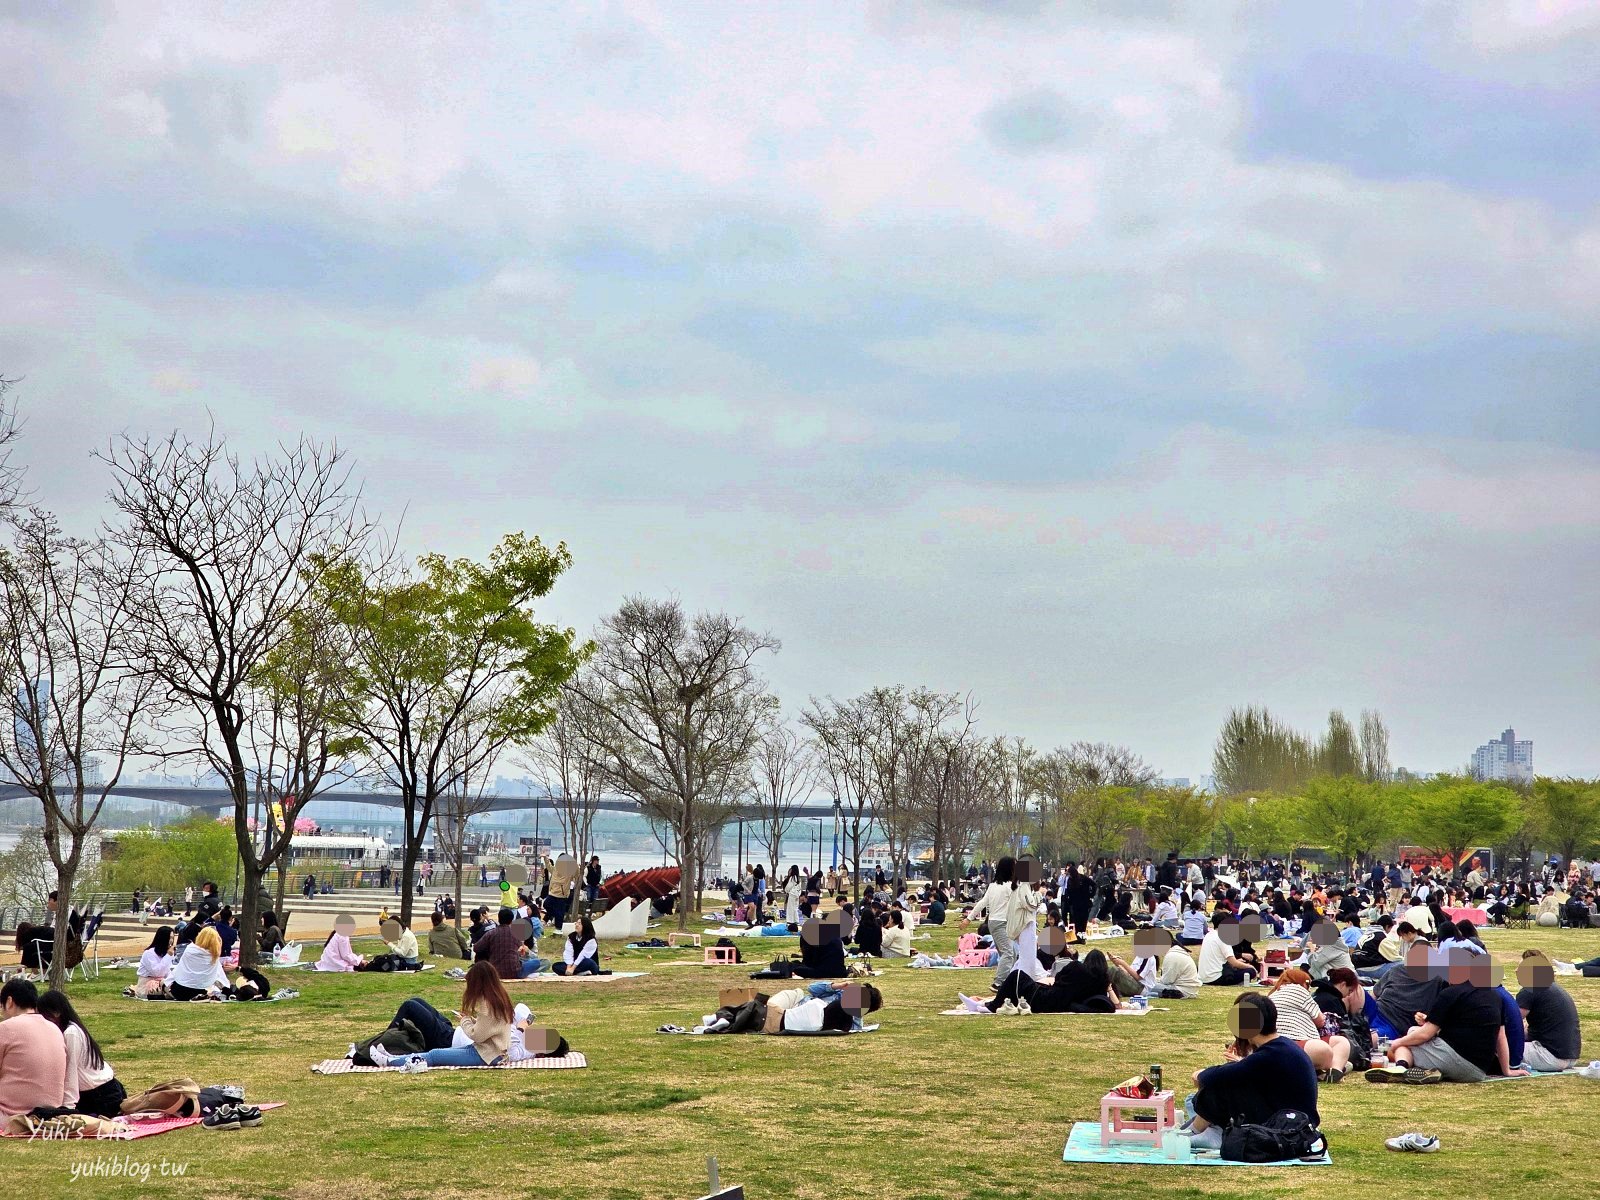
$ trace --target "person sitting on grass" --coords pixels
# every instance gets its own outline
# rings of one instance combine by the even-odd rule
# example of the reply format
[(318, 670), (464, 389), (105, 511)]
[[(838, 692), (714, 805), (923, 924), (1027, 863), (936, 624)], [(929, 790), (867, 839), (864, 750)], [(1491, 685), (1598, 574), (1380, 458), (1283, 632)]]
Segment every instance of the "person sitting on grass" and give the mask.
[(1180, 916), (1178, 906), (1173, 900), (1171, 890), (1163, 887), (1160, 894), (1160, 898), (1151, 915), (1152, 923), (1162, 928), (1177, 929), (1180, 923)]
[(127, 1094), (94, 1038), (89, 1034), (65, 993), (53, 988), (40, 997), (38, 1012), (62, 1031), (67, 1054), (67, 1064), (60, 1106), (79, 1114), (110, 1119), (121, 1116), (120, 1106)]
[(0, 990), (0, 1076), (0, 1118), (31, 1111), (37, 1107), (53, 1108), (59, 1106), (64, 1093), (67, 1065), (66, 1045), (60, 1028), (38, 1012), (39, 994), (34, 983), (20, 978), (11, 978)]
[(258, 948), (261, 955), (268, 957), (284, 946), (285, 942), (276, 914), (269, 910), (260, 914), (261, 929), (258, 934)]
[(909, 957), (911, 950), (911, 931), (907, 927), (902, 913), (898, 908), (888, 913), (882, 933), (882, 953), (884, 957)]
[(1521, 988), (1516, 996), (1516, 1002), (1524, 1017), (1527, 1037), (1521, 1064), (1533, 1071), (1554, 1072), (1566, 1070), (1580, 1062), (1582, 1050), (1579, 1016), (1570, 992), (1555, 983), (1553, 963), (1541, 950), (1526, 950), (1518, 967), (1517, 976)]
[(501, 979), (527, 978), (543, 968), (544, 960), (526, 950), (526, 927), (514, 924), (514, 911), (509, 907), (501, 906), (497, 916), (497, 924), (472, 945), (473, 955), (478, 962), (491, 962)]
[(1252, 963), (1234, 954), (1233, 950), (1241, 938), (1239, 922), (1220, 908), (1213, 917), (1213, 927), (1201, 943), (1198, 965), (1199, 976), (1203, 984), (1222, 986), (1236, 986), (1252, 981), (1256, 968)]
[(318, 972), (347, 973), (362, 969), (367, 963), (366, 957), (355, 952), (351, 944), (350, 934), (354, 929), (354, 921), (347, 923), (340, 921), (329, 935), (315, 968)]
[(991, 1000), (985, 1001), (957, 993), (963, 1008), (975, 1013), (1012, 1015), (1022, 1013), (1114, 1013), (1119, 1005), (1111, 986), (1111, 976), (1106, 956), (1098, 949), (1089, 951), (1082, 960), (1068, 959), (1061, 964), (1052, 983), (1039, 983), (1027, 972), (1019, 968), (1009, 975)]
[(1351, 1055), (1351, 1042), (1342, 1034), (1327, 1032), (1328, 1020), (1310, 991), (1311, 976), (1300, 968), (1287, 968), (1275, 981), (1270, 992), (1278, 1013), (1278, 1030), (1280, 1035), (1295, 1041), (1310, 1059), (1327, 1083), (1336, 1084), (1348, 1073)]
[(456, 1012), (465, 1044), (455, 1045), (457, 1029), (418, 996), (403, 1003), (394, 1020), (410, 1019), (423, 1034), (428, 1049), (420, 1054), (392, 1056), (376, 1042), (368, 1049), (374, 1064), (381, 1067), (395, 1066), (413, 1070), (437, 1066), (493, 1066), (509, 1060), (516, 1011), (495, 967), (488, 961), (478, 961), (467, 972), (460, 1012)]
[(229, 984), (226, 972), (221, 962), (221, 938), (216, 928), (208, 925), (200, 927), (193, 941), (184, 947), (169, 977), (169, 991), (172, 998), (181, 1001), (206, 1000), (220, 997), (228, 991)]
[(1369, 1068), (1365, 1075), (1369, 1081), (1426, 1084), (1445, 1082), (1482, 1083), (1490, 1075), (1523, 1076), (1529, 1072), (1512, 1066), (1500, 995), (1492, 980), (1493, 964), (1459, 950), (1451, 952), (1445, 984), (1427, 1009), (1417, 1009), (1406, 1032), (1391, 1042), (1391, 1066)]
[(402, 969), (416, 970), (421, 967), (418, 943), (414, 932), (395, 919), (382, 924), (380, 931), (388, 951), (397, 960), (396, 966)]
[(1278, 1032), (1278, 1009), (1271, 997), (1250, 991), (1237, 997), (1229, 1013), (1229, 1024), (1235, 1040), (1225, 1050), (1226, 1063), (1197, 1071), (1193, 1077), (1198, 1089), (1187, 1101), (1194, 1115), (1181, 1132), (1189, 1133), (1191, 1150), (1220, 1150), (1223, 1130), (1234, 1124), (1265, 1122), (1283, 1109), (1305, 1112), (1314, 1125), (1319, 1124), (1316, 1069), (1302, 1048)]
[(1203, 898), (1197, 896), (1191, 903), (1182, 920), (1182, 927), (1177, 939), (1178, 944), (1184, 946), (1201, 946), (1209, 935), (1209, 922), (1207, 917)]
[(580, 918), (572, 932), (565, 940), (563, 946), (563, 961), (552, 966), (553, 973), (564, 976), (587, 975), (600, 975), (599, 950), (592, 920), (586, 916)]
[(808, 917), (801, 927), (800, 948), (800, 964), (791, 968), (793, 977), (816, 979), (838, 979), (846, 974), (845, 945), (854, 926), (849, 913), (842, 910), (828, 914), (827, 918)]
[(446, 924), (442, 912), (436, 911), (431, 915), (431, 928), (429, 932), (429, 954), (454, 959), (465, 960), (471, 957), (471, 946), (464, 931), (452, 924)]
[(136, 982), (131, 991), (132, 995), (142, 998), (165, 993), (168, 979), (173, 967), (173, 931), (170, 926), (162, 925), (156, 931), (151, 943), (141, 955), (137, 968)]

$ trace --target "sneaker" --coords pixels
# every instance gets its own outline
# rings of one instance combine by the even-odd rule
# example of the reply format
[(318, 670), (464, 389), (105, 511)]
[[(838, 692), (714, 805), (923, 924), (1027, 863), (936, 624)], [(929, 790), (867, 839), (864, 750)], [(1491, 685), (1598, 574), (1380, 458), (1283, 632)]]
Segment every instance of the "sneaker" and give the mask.
[(236, 1103), (244, 1101), (244, 1089), (238, 1085), (223, 1085), (219, 1089), (224, 1098), (229, 1101)]
[(1020, 1011), (1018, 1007), (1012, 1000), (1008, 999), (1001, 1006), (998, 1010), (998, 1015), (1020, 1015)]
[(263, 1122), (263, 1117), (261, 1111), (258, 1107), (250, 1105), (241, 1105), (235, 1110), (240, 1127), (248, 1128), (259, 1127)]
[(1405, 1070), (1403, 1078), (1403, 1083), (1416, 1085), (1437, 1084), (1443, 1082), (1442, 1073), (1436, 1069), (1425, 1069), (1412, 1067)]
[(1341, 1068), (1333, 1068), (1328, 1071), (1326, 1081), (1329, 1085), (1339, 1083), (1349, 1072), (1350, 1067), (1346, 1066)]
[(408, 1073), (417, 1073), (424, 1072), (430, 1069), (430, 1065), (421, 1055), (409, 1057), (404, 1064), (402, 1069)]
[(220, 1106), (204, 1117), (202, 1123), (203, 1129), (220, 1131), (231, 1130), (238, 1130), (241, 1126), (240, 1116), (236, 1106), (230, 1104)]
[(1416, 1132), (1410, 1132), (1386, 1140), (1385, 1145), (1390, 1151), (1425, 1153), (1437, 1152), (1440, 1148), (1440, 1143), (1437, 1137)]
[(272, 994), (272, 1000), (276, 1001), (280, 1001), (297, 999), (300, 994), (296, 989), (288, 987), (282, 987)]
[(1017, 1008), (1019, 1015), (1031, 1015), (1033, 1010), (1024, 997), (1018, 1001)]
[(1398, 1065), (1389, 1065), (1387, 1066), (1370, 1068), (1364, 1072), (1365, 1079), (1371, 1083), (1383, 1083), (1404, 1082), (1408, 1068)]

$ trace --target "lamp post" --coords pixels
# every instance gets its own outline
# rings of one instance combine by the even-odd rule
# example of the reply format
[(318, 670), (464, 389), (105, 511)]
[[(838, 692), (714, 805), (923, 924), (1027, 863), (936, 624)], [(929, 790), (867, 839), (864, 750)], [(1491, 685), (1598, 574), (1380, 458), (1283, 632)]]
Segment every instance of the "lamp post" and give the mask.
[(842, 805), (839, 797), (835, 795), (833, 803), (833, 820), (834, 824), (833, 839), (832, 867), (836, 871), (839, 864), (839, 845), (842, 816)]

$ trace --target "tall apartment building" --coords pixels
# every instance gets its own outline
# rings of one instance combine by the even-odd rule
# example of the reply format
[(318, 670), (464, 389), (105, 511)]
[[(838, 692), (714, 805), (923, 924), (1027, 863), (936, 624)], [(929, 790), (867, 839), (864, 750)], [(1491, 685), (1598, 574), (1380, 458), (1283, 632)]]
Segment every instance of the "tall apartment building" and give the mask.
[(1507, 727), (1499, 737), (1477, 748), (1472, 757), (1472, 774), (1480, 780), (1531, 781), (1533, 777), (1533, 744), (1531, 740), (1517, 740), (1513, 729)]

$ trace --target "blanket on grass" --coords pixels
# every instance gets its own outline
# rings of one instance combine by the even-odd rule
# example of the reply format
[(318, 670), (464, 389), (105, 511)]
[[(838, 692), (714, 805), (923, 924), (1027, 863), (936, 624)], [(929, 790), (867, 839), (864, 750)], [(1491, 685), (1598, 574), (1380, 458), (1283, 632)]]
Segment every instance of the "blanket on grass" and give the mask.
[[(517, 1062), (488, 1066), (443, 1066), (431, 1067), (427, 1074), (437, 1071), (537, 1069), (580, 1069), (588, 1066), (585, 1056), (578, 1052), (569, 1052), (566, 1056), (557, 1057), (525, 1059)], [(392, 1067), (358, 1066), (347, 1058), (325, 1060), (310, 1067), (311, 1072), (321, 1075), (340, 1075), (354, 1073), (383, 1073), (393, 1075), (407, 1074), (402, 1069)]]
[[(87, 1136), (87, 1140), (134, 1140), (150, 1137), (201, 1124), (202, 1117), (180, 1117), (157, 1114), (136, 1114), (118, 1119), (112, 1123), (117, 1127), (114, 1133), (99, 1133)], [(267, 1102), (255, 1106), (264, 1112), (283, 1107), (286, 1102)], [(0, 1136), (32, 1141), (27, 1134), (4, 1134)]]
[[(1165, 1008), (1157, 1009), (1147, 1007), (1142, 1009), (1120, 1008), (1111, 1013), (1083, 1013), (1073, 1012), (1051, 1013), (1031, 1013), (1025, 1015), (1032, 1017), (1100, 1016), (1117, 1015), (1142, 1017), (1153, 1011), (1169, 1011)], [(963, 1007), (940, 1011), (939, 1015), (978, 1017), (986, 1014), (973, 1012)]]
[(1100, 1146), (1100, 1126), (1098, 1122), (1080, 1122), (1074, 1124), (1064, 1149), (1062, 1161), (1072, 1163), (1160, 1165), (1170, 1167), (1239, 1167), (1247, 1168), (1321, 1166), (1331, 1165), (1331, 1159), (1326, 1152), (1320, 1159), (1306, 1160), (1295, 1159), (1272, 1163), (1245, 1163), (1224, 1159), (1215, 1153), (1192, 1153), (1184, 1138), (1179, 1159), (1167, 1159), (1159, 1147), (1145, 1143), (1117, 1142), (1107, 1147)]
[(539, 973), (518, 979), (506, 979), (501, 981), (508, 986), (523, 983), (549, 982), (560, 983), (605, 983), (625, 979), (645, 977), (648, 972), (616, 972), (604, 975), (574, 975), (566, 976), (545, 972)]

